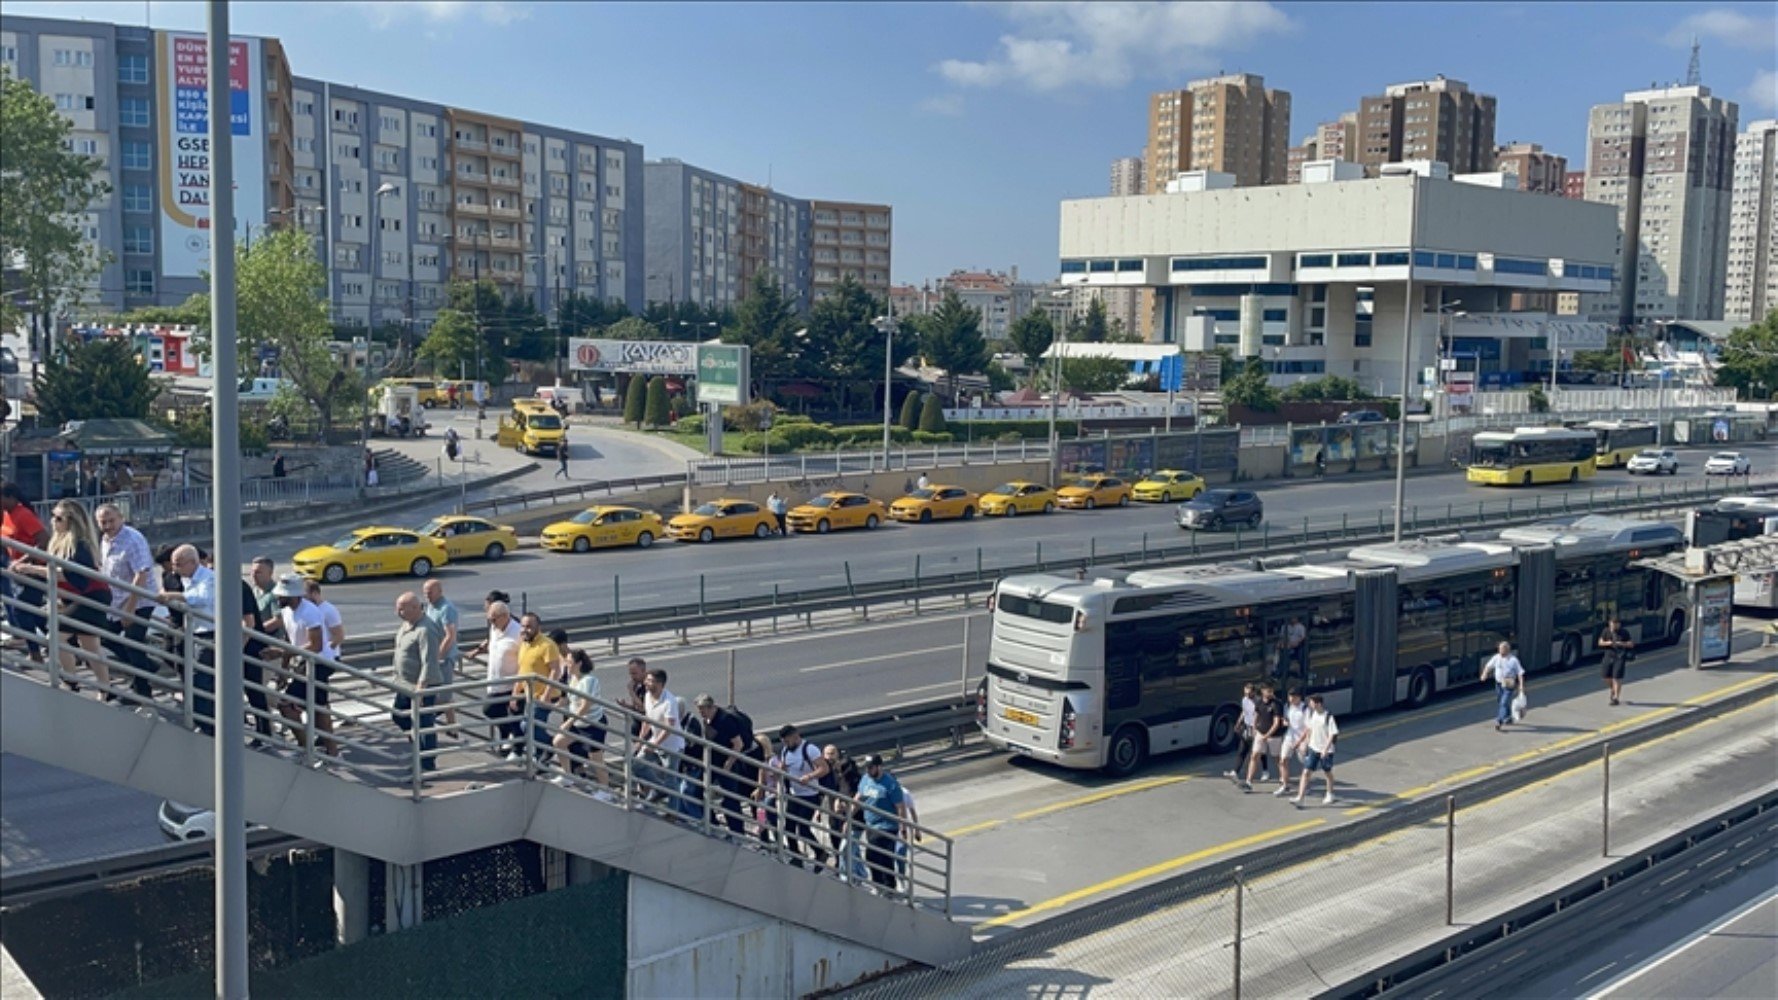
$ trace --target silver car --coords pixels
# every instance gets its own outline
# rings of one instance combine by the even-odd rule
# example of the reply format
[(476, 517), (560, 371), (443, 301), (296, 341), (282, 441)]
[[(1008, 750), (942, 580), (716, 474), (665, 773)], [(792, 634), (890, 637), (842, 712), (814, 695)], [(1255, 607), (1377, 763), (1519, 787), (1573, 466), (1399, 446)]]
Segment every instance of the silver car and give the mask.
[(1678, 461), (1676, 453), (1670, 449), (1644, 449), (1632, 457), (1626, 464), (1626, 470), (1631, 474), (1657, 474), (1672, 475), (1677, 473)]

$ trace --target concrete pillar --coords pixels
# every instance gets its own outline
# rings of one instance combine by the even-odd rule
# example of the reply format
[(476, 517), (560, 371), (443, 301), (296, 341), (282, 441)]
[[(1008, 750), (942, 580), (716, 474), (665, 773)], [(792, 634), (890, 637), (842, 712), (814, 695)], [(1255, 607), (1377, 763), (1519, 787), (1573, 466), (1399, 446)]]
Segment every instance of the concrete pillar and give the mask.
[(385, 889), (385, 914), (384, 927), (386, 934), (415, 927), (421, 923), (423, 914), (423, 864), (402, 865), (386, 862)]
[(554, 891), (571, 884), (569, 854), (559, 849), (548, 847), (541, 847), (541, 861), (546, 891)]
[(358, 943), (368, 936), (370, 923), (369, 904), (369, 857), (335, 847), (333, 854), (334, 877), (333, 895), (336, 929), (336, 942), (342, 946)]

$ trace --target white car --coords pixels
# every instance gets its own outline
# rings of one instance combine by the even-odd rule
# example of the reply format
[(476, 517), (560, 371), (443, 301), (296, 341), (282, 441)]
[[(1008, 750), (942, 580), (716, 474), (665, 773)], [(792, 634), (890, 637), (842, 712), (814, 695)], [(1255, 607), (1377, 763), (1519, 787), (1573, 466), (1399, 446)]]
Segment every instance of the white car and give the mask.
[(192, 841), (213, 839), (215, 835), (215, 813), (210, 809), (188, 805), (170, 800), (163, 800), (158, 812), (158, 822), (164, 833), (175, 840)]
[(1678, 462), (1676, 453), (1670, 449), (1646, 449), (1639, 452), (1628, 461), (1626, 468), (1630, 474), (1659, 474), (1672, 475), (1677, 472)]
[(1706, 462), (1704, 468), (1705, 475), (1750, 475), (1750, 461), (1743, 453), (1725, 451), (1712, 454)]

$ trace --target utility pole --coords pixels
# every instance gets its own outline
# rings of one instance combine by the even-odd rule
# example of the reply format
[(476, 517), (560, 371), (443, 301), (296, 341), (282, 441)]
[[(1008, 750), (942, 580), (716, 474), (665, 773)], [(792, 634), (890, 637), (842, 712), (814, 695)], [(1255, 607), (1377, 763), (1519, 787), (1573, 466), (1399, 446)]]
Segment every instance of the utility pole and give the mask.
[(1394, 500), (1393, 541), (1398, 544), (1402, 541), (1405, 500), (1405, 482), (1409, 388), (1412, 372), (1412, 352), (1414, 325), (1419, 309), (1414, 299), (1413, 264), (1418, 228), (1418, 190), (1421, 182), (1417, 175), (1410, 175), (1410, 220), (1408, 258), (1409, 270), (1404, 292), (1402, 335), (1403, 339), (1401, 373), (1400, 411), (1398, 415), (1396, 469)]
[(232, 668), (243, 641), (241, 591), (232, 581), (240, 560), (241, 519), (238, 400), (238, 348), (231, 115), (222, 112), (231, 102), (229, 6), (227, 0), (211, 0), (208, 6), (207, 81), (211, 218), (211, 321), (214, 371), (212, 552), (228, 578), (215, 592), (215, 698), (213, 782), (216, 823), (215, 846), (214, 917), (216, 995), (223, 1000), (243, 1000), (248, 996), (247, 863), (245, 840), (243, 734), (243, 673)]

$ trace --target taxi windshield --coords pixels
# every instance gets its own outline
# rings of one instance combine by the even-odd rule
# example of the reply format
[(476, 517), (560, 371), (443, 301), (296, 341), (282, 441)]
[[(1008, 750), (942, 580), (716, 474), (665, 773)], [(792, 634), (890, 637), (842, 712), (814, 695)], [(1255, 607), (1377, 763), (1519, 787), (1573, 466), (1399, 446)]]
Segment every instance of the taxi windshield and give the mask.
[(362, 537), (357, 533), (352, 533), (343, 536), (332, 544), (332, 547), (339, 549), (348, 549), (359, 542)]
[(559, 417), (553, 414), (543, 413), (528, 414), (526, 420), (529, 428), (539, 430), (559, 430), (563, 426)]
[(433, 534), (444, 527), (445, 523), (442, 519), (435, 518), (429, 521), (419, 529), (419, 533), (425, 535)]
[(692, 513), (696, 515), (709, 517), (718, 515), (720, 509), (718, 505), (713, 503), (704, 503), (693, 509)]
[(1011, 483), (1003, 483), (993, 488), (990, 493), (1001, 495), (1015, 495), (1018, 491), (1018, 485)]
[(913, 490), (909, 495), (911, 498), (921, 500), (929, 500), (934, 498), (937, 494), (937, 490), (927, 488)]
[(808, 506), (819, 508), (828, 508), (836, 505), (837, 499), (829, 496), (824, 495), (813, 498), (808, 502)]
[(596, 523), (602, 516), (602, 512), (594, 510), (585, 510), (575, 515), (571, 520), (572, 523), (587, 525)]

